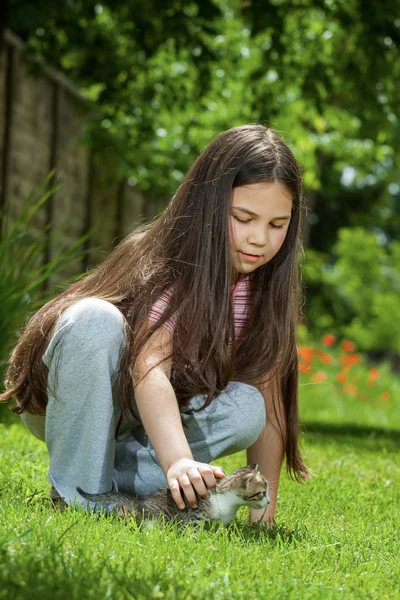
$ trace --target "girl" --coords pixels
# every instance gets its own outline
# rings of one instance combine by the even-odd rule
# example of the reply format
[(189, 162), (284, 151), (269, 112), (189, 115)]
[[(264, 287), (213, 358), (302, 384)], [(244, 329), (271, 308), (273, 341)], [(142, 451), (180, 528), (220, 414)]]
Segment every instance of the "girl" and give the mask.
[[(244, 125), (221, 133), (198, 157), (164, 213), (123, 240), (102, 264), (86, 275), (32, 316), (12, 354), (2, 399), (17, 398), (16, 412), (20, 414), (31, 431), (46, 442), (50, 458), (49, 477), (54, 493), (69, 504), (76, 501), (88, 505), (75, 490), (78, 486), (94, 494), (115, 489), (144, 496), (168, 485), (179, 508), (184, 508), (183, 496), (194, 508), (197, 496), (206, 497), (216, 478), (225, 476), (221, 468), (208, 463), (246, 448), (249, 463), (256, 463), (271, 483), (269, 493), (271, 502), (262, 520), (269, 523), (275, 515), (278, 483), (284, 455), (289, 473), (297, 479), (309, 478), (298, 448), (298, 423), (296, 331), (299, 289), (297, 266), (301, 200), (301, 172), (291, 151), (274, 131), (261, 125)], [(253, 510), (251, 522), (261, 517)]]

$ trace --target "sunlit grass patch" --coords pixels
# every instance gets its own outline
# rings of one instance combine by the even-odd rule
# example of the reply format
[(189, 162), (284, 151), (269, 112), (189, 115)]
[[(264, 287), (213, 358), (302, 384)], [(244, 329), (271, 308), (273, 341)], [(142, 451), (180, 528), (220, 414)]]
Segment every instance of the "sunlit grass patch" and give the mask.
[[(360, 398), (343, 394), (338, 386), (328, 395), (324, 382), (301, 386), (301, 413), (305, 419), (302, 443), (305, 460), (316, 474), (307, 485), (298, 485), (283, 474), (280, 487), (276, 525), (272, 531), (248, 524), (246, 508), (240, 511), (237, 519), (229, 527), (213, 526), (210, 531), (193, 527), (180, 528), (172, 524), (145, 530), (134, 523), (70, 508), (63, 514), (51, 507), (48, 497), (47, 467), (48, 459), (45, 446), (26, 431), (21, 423), (0, 426), (0, 598), (59, 599), (139, 598), (212, 599), (332, 599), (397, 598), (400, 579), (398, 527), (400, 516), (400, 468), (398, 458), (400, 443), (400, 397), (392, 396), (389, 412), (385, 404), (371, 404), (364, 410)], [(218, 461), (228, 472), (246, 463), (244, 452)], [(395, 389), (399, 382), (389, 374), (391, 389)]]

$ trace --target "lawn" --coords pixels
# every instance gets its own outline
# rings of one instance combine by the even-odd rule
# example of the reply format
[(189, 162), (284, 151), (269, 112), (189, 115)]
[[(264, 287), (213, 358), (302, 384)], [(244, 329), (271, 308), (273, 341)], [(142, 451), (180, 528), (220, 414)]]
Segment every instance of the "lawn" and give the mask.
[[(399, 535), (400, 509), (400, 381), (383, 368), (378, 377), (355, 359), (345, 381), (358, 376), (359, 388), (357, 393), (337, 375), (337, 363), (327, 364), (323, 377), (314, 357), (308, 374), (304, 368), (301, 383), (301, 411), (304, 427), (302, 443), (304, 456), (315, 475), (307, 485), (300, 485), (282, 476), (276, 528), (270, 530), (248, 525), (245, 508), (231, 527), (214, 527), (210, 532), (189, 528), (179, 531), (174, 525), (143, 532), (133, 524), (70, 509), (62, 514), (51, 508), (48, 499), (46, 447), (34, 438), (14, 419), (0, 426), (0, 490), (0, 598), (55, 599), (146, 599), (150, 598), (193, 599), (267, 598), (274, 599), (371, 599), (400, 598)], [(228, 472), (245, 464), (244, 453), (219, 461)], [(362, 380), (370, 382), (363, 387)]]

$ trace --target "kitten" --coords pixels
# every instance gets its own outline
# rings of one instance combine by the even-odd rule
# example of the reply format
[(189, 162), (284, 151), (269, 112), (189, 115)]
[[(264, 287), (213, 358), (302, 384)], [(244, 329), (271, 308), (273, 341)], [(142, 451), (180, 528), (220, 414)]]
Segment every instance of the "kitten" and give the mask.
[(182, 524), (193, 522), (198, 523), (202, 521), (218, 521), (226, 525), (234, 519), (241, 506), (248, 506), (254, 508), (266, 508), (269, 503), (267, 479), (258, 471), (258, 465), (251, 465), (232, 472), (221, 479), (217, 479), (217, 484), (215, 488), (209, 489), (210, 496), (207, 500), (198, 496), (198, 508), (192, 509), (185, 499), (186, 509), (180, 510), (177, 506), (169, 489), (160, 489), (146, 499), (115, 492), (96, 494), (88, 494), (78, 487), (77, 491), (86, 499), (94, 502), (98, 505), (116, 504), (116, 509), (119, 514), (128, 512), (139, 522), (153, 520), (160, 516), (166, 521), (173, 520)]

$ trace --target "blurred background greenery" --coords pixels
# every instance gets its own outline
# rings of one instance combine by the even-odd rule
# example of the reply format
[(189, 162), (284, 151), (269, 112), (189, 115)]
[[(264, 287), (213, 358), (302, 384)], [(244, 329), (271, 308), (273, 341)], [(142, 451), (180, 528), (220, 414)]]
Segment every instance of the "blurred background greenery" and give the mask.
[(164, 198), (172, 196), (193, 160), (217, 133), (238, 124), (258, 121), (275, 128), (288, 142), (304, 169), (304, 191), (308, 206), (303, 235), (304, 248), (303, 267), (306, 300), (304, 322), (309, 336), (316, 340), (329, 333), (339, 340), (351, 339), (370, 361), (387, 360), (393, 369), (399, 369), (400, 346), (398, 327), (400, 320), (400, 171), (398, 102), (400, 97), (400, 3), (396, 0), (169, 0), (104, 1), (80, 0), (40, 1), (8, 0), (7, 26), (26, 42), (27, 51), (42, 63), (59, 69), (79, 86), (80, 91), (94, 104), (84, 138), (99, 158), (112, 154), (130, 185), (139, 187), (146, 196)]

